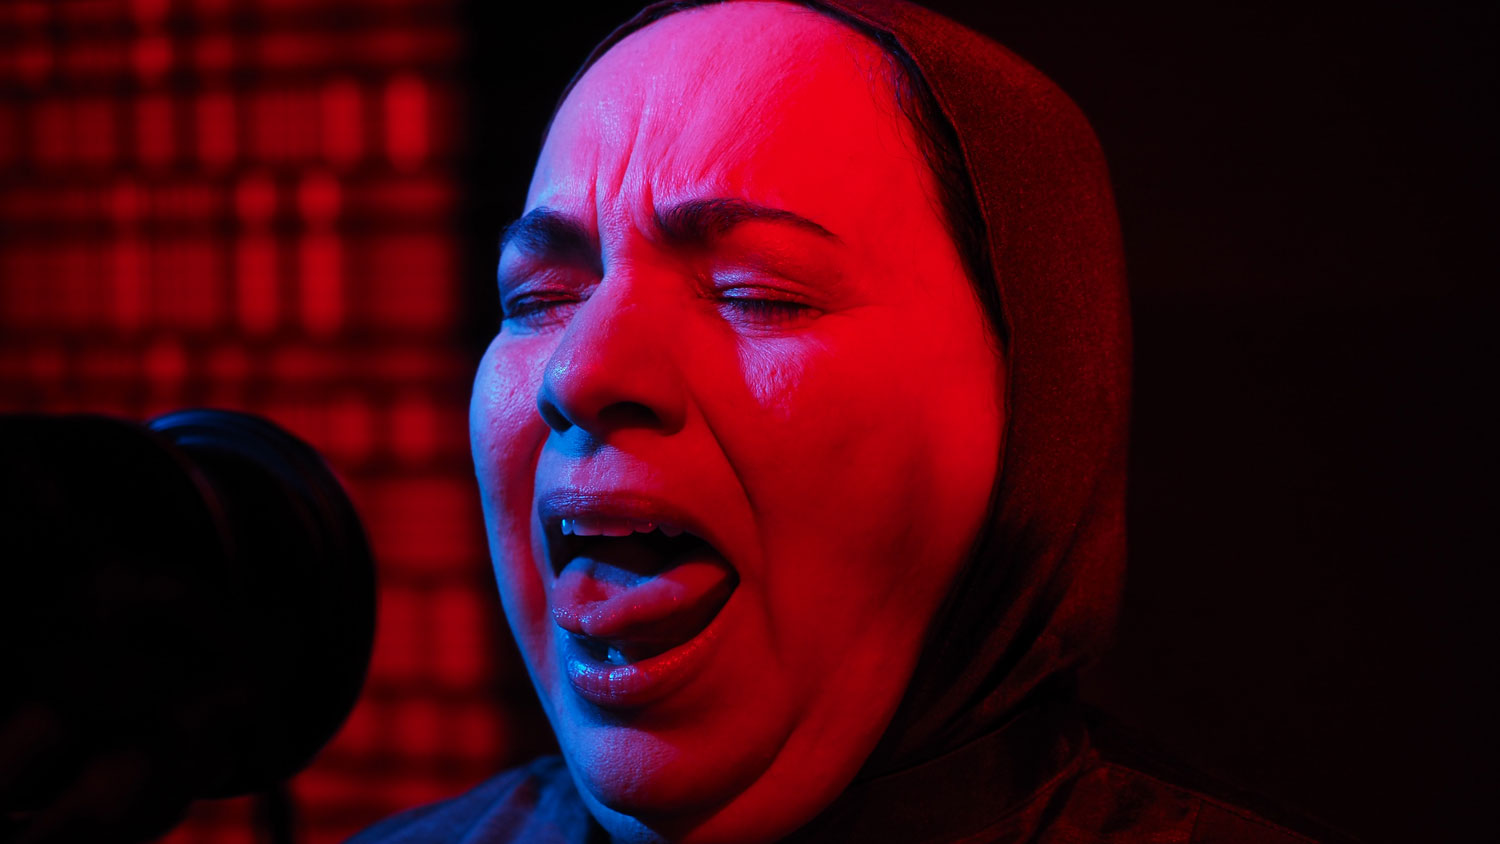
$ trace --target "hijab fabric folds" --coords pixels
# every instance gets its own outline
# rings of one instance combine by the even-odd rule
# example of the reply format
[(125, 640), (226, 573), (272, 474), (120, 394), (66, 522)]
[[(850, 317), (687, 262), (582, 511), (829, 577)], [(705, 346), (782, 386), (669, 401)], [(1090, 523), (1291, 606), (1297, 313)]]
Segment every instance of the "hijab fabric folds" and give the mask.
[[(1124, 504), (1130, 360), (1129, 320), (1122, 254), (1108, 173), (1096, 137), (1078, 108), (1057, 86), (1009, 50), (945, 17), (902, 0), (819, 0), (810, 4), (893, 37), (914, 62), (957, 137), (988, 236), (992, 276), (975, 283), (997, 285), (1004, 319), (1006, 386), (1003, 449), (987, 527), (929, 632), (928, 644), (900, 709), (862, 775), (862, 780), (931, 760), (1005, 726), (1035, 698), (1068, 687), (1073, 670), (1104, 647), (1114, 625), (1125, 559)], [(596, 47), (559, 101), (598, 58), (631, 32), (694, 3), (660, 2), (647, 7)]]

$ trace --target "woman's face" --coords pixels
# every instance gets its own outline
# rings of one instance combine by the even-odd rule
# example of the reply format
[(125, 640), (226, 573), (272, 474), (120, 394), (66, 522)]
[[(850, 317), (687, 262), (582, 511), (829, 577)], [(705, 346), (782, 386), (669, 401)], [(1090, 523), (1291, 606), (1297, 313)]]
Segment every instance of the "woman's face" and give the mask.
[(592, 811), (618, 837), (700, 840), (776, 837), (805, 822), (847, 785), (886, 727), (907, 684), (929, 623), (982, 524), (999, 454), (1001, 365), (938, 209), (932, 176), (894, 99), (880, 49), (831, 19), (789, 4), (744, 2), (675, 13), (626, 38), (590, 69), (561, 107), (537, 165), (522, 220), (509, 230), (498, 269), (504, 320), (477, 373), (471, 409), (472, 443), (496, 573), (508, 616), (572, 773)]

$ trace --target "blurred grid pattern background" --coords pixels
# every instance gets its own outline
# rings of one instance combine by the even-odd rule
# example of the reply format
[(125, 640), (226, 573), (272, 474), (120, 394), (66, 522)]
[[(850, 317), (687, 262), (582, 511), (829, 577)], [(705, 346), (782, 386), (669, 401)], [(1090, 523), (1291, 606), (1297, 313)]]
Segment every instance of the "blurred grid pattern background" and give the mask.
[[(465, 318), (459, 228), (463, 111), (458, 75), (464, 48), (456, 3), (439, 0), (78, 0), (0, 3), (0, 411), (97, 412), (139, 419), (182, 406), (215, 406), (261, 413), (321, 449), (349, 488), (369, 531), (380, 570), (380, 620), (372, 667), (359, 706), (318, 760), (291, 783), (298, 842), (333, 842), (398, 809), (454, 794), (537, 748), (525, 673), (502, 631), (467, 452), (466, 407), (473, 362), (460, 337)], [(195, 803), (188, 820), (164, 840), (174, 843), (260, 841), (251, 799)]]

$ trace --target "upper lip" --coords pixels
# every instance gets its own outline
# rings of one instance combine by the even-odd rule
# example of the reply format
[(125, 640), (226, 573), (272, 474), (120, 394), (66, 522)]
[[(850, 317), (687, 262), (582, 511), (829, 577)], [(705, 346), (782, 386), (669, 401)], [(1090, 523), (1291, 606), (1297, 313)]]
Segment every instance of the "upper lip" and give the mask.
[(569, 561), (567, 557), (571, 543), (564, 537), (561, 527), (562, 520), (584, 518), (648, 521), (660, 525), (671, 525), (706, 542), (723, 558), (722, 546), (703, 520), (687, 509), (653, 495), (620, 490), (590, 490), (575, 488), (560, 488), (547, 491), (538, 496), (536, 509), (543, 529), (552, 573), (556, 576)]

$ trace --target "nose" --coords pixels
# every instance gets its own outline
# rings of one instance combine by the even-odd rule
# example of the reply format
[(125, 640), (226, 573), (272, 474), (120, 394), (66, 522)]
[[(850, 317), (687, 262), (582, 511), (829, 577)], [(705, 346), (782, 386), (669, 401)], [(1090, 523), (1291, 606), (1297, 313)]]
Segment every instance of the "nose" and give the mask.
[(602, 441), (609, 433), (626, 428), (644, 428), (668, 435), (681, 429), (685, 420), (687, 402), (666, 302), (635, 297), (632, 285), (620, 279), (605, 279), (574, 313), (546, 365), (537, 407), (547, 426), (560, 433), (577, 428)]

